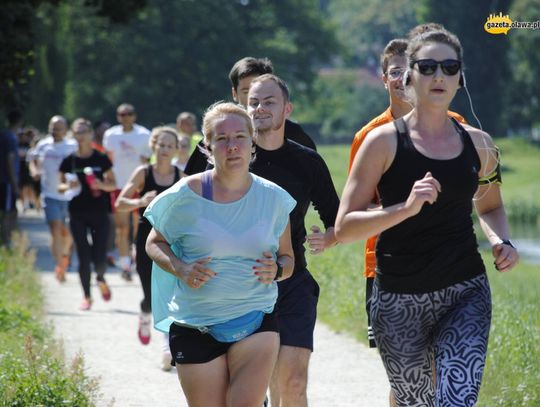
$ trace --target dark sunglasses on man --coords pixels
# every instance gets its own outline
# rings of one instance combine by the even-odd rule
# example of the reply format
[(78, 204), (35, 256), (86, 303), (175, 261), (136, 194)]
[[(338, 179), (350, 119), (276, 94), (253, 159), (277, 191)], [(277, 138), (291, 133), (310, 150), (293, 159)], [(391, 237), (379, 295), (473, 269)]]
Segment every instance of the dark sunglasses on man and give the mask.
[(134, 115), (134, 112), (123, 112), (116, 114), (121, 117), (132, 116)]

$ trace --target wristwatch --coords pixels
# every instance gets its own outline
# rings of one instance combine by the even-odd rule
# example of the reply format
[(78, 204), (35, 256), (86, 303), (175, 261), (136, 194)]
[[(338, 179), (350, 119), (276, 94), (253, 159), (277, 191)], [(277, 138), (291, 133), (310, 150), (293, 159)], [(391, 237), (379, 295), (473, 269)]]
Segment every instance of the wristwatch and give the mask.
[(276, 276), (275, 274), (274, 280), (278, 280), (282, 277), (283, 273), (283, 265), (279, 262), (278, 258), (276, 261), (277, 269)]

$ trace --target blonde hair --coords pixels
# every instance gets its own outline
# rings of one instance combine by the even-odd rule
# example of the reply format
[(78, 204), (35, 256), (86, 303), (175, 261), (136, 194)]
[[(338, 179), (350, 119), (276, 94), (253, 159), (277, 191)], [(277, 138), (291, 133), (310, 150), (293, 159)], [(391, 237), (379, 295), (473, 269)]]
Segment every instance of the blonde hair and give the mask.
[(153, 128), (149, 139), (149, 147), (150, 147), (152, 151), (154, 151), (157, 144), (158, 139), (161, 134), (167, 133), (174, 137), (175, 141), (176, 148), (178, 148), (179, 144), (178, 138), (178, 134), (175, 129), (172, 128), (167, 126), (159, 126)]
[(237, 115), (245, 120), (247, 129), (250, 136), (253, 138), (254, 131), (251, 119), (244, 107), (235, 103), (219, 101), (210, 106), (205, 113), (203, 117), (202, 130), (204, 137), (204, 147), (199, 147), (200, 151), (208, 157), (208, 161), (212, 163), (211, 154), (209, 147), (210, 144), (214, 135), (214, 125), (217, 120), (227, 115)]

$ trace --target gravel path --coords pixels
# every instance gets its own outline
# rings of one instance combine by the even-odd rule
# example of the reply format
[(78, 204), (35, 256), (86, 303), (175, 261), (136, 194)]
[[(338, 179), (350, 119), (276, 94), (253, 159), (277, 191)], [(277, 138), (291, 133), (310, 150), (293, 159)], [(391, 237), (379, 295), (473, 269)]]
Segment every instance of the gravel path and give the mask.
[[(20, 220), (20, 227), (29, 234), (32, 247), (38, 250), (37, 267), (40, 271), (46, 299), (46, 316), (54, 325), (57, 338), (63, 342), (66, 355), (70, 359), (78, 352), (83, 352), (88, 375), (100, 378), (100, 395), (97, 406), (139, 407), (146, 406), (183, 407), (187, 405), (174, 371), (164, 372), (160, 370), (162, 335), (155, 330), (148, 346), (141, 345), (137, 336), (138, 306), (142, 293), (138, 279), (128, 283), (121, 279), (118, 271), (112, 268), (108, 270), (107, 278), (112, 292), (112, 301), (103, 302), (94, 283), (92, 287), (94, 302), (91, 312), (78, 311), (82, 293), (77, 273), (72, 271), (67, 274), (67, 283), (59, 284), (54, 278), (53, 263), (48, 252), (48, 231), (43, 219), (35, 214), (23, 216)], [(315, 349), (310, 366), (308, 396), (311, 407), (387, 407), (388, 383), (377, 353), (347, 336), (334, 333), (323, 324), (318, 322), (315, 333)]]

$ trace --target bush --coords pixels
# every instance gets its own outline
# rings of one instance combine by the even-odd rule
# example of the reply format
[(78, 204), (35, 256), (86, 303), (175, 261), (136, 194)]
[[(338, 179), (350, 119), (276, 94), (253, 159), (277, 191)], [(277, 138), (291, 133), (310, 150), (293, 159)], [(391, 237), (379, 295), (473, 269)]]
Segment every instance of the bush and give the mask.
[(20, 236), (15, 236), (12, 250), (0, 249), (0, 339), (0, 407), (7, 406), (93, 406), (97, 391), (97, 381), (84, 376), (83, 359), (79, 354), (72, 362), (70, 367), (66, 368), (61, 349), (52, 338), (52, 331), (43, 323), (43, 297), (37, 274), (33, 268), (35, 255), (27, 250), (27, 240)]

